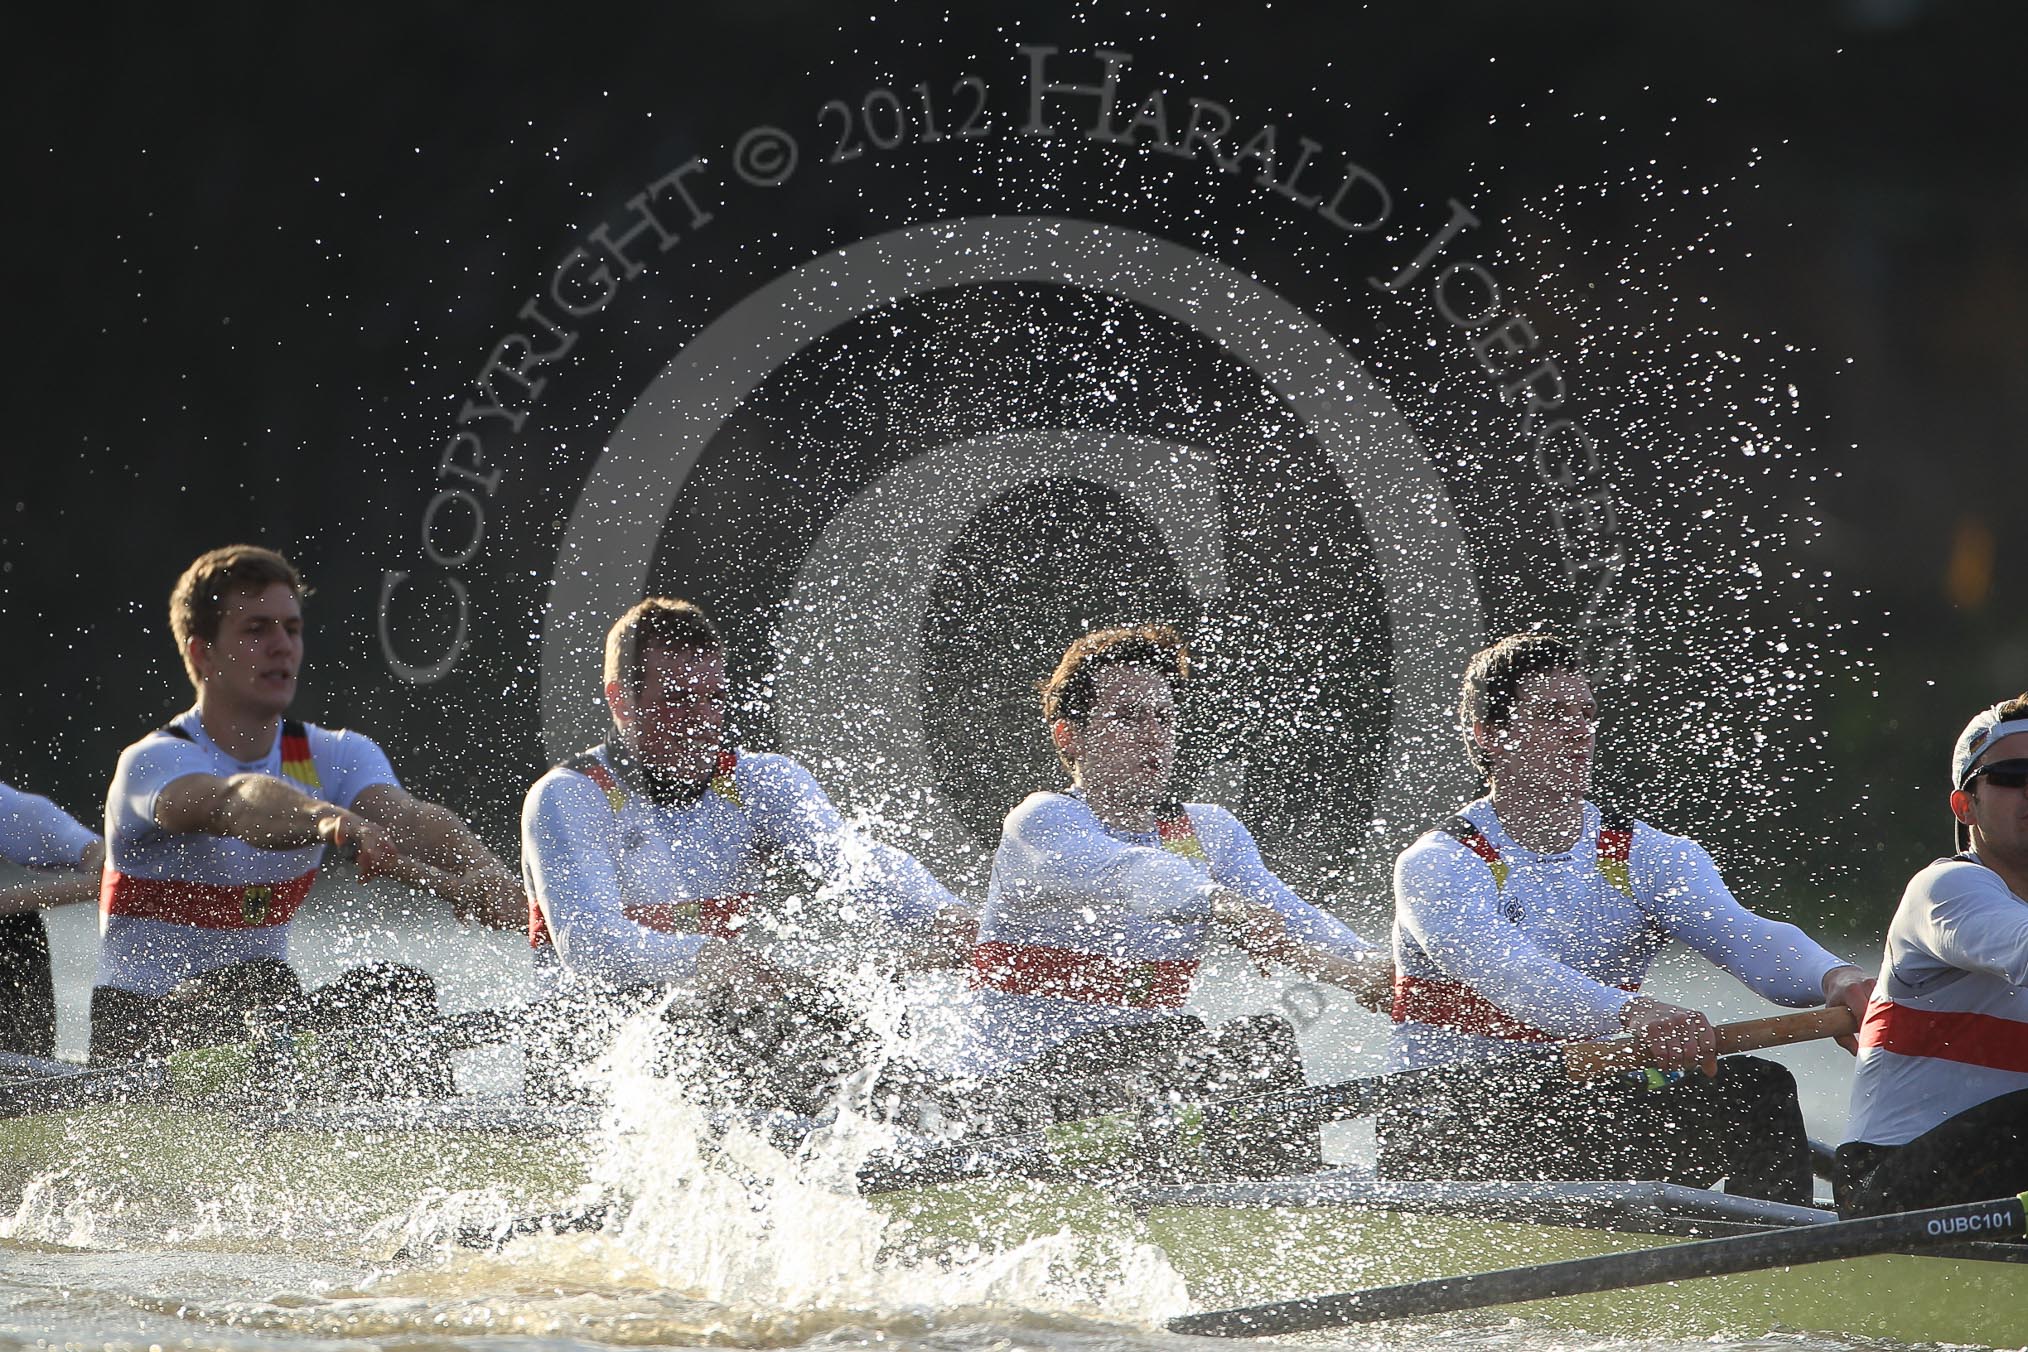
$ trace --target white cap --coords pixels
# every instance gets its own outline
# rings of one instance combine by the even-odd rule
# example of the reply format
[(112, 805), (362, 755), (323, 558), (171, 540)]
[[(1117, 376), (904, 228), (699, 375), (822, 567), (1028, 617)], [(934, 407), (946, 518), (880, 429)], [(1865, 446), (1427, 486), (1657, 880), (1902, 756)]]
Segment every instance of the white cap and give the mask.
[(1981, 712), (1970, 721), (1957, 740), (1952, 753), (1951, 776), (1953, 789), (1962, 789), (1985, 749), (2002, 738), (2018, 733), (2028, 733), (2028, 718), (2017, 717), (2002, 721), (1999, 710), (2012, 700), (2003, 702)]
[[(1963, 790), (1975, 770), (1983, 752), (1999, 740), (2015, 733), (2028, 732), (2028, 718), (2017, 717), (2005, 720), (2000, 717), (2000, 709), (2013, 701), (2003, 701), (1975, 715), (1958, 738), (1953, 750), (1951, 765), (1953, 790)], [(1970, 847), (1970, 830), (1963, 821), (1957, 821), (1954, 830), (1957, 847), (1962, 851)]]

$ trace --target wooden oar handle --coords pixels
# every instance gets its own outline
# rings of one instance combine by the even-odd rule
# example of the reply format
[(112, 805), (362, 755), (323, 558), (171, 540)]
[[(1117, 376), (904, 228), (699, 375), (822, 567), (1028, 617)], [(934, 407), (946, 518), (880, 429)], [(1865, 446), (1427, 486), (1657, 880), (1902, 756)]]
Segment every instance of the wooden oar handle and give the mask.
[[(1857, 1031), (1857, 1019), (1850, 1010), (1838, 1005), (1788, 1014), (1715, 1026), (1718, 1054), (1726, 1055), (1801, 1042), (1852, 1035)], [(1566, 1071), (1572, 1080), (1583, 1080), (1626, 1070), (1646, 1068), (1636, 1040), (1630, 1035), (1597, 1042), (1570, 1044), (1564, 1048)]]
[(1828, 1006), (1783, 1015), (1719, 1025), (1714, 1030), (1719, 1054), (1726, 1055), (1807, 1041), (1853, 1035), (1857, 1032), (1858, 1020), (1850, 1010), (1842, 1006)]

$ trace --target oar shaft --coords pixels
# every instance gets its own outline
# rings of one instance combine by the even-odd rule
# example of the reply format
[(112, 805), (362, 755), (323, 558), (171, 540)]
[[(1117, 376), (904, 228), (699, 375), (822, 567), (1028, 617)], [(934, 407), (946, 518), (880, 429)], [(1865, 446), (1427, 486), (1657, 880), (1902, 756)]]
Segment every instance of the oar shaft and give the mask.
[(0, 1086), (0, 1118), (66, 1111), (120, 1101), (161, 1090), (169, 1080), (166, 1066), (151, 1062), (90, 1069), (75, 1069), (67, 1074), (52, 1074)]
[(1170, 1322), (1171, 1331), (1208, 1336), (1251, 1337), (1313, 1331), (1404, 1317), (1424, 1317), (1462, 1310), (1844, 1259), (1973, 1239), (2007, 1238), (2028, 1233), (2028, 1194), (2011, 1198), (1649, 1249), (1186, 1316)]
[[(1718, 1055), (1729, 1055), (1802, 1042), (1855, 1034), (1858, 1021), (1851, 1011), (1839, 1005), (1770, 1017), (1716, 1025), (1714, 1031)], [(1571, 1044), (1563, 1048), (1567, 1072), (1574, 1081), (1645, 1068), (1646, 1060), (1635, 1039), (1629, 1036), (1591, 1043)]]
[[(1387, 1075), (1186, 1106), (1120, 1113), (1065, 1122), (1031, 1135), (984, 1139), (896, 1156), (876, 1156), (860, 1171), (859, 1188), (868, 1194), (984, 1176), (1096, 1176), (1163, 1163), (1186, 1163), (1198, 1153), (1207, 1128), (1229, 1135), (1257, 1126), (1290, 1132), (1369, 1115), (1384, 1105), (1461, 1091), (1489, 1081), (1544, 1080), (1560, 1074), (1577, 1081), (1643, 1068), (1644, 1058), (1631, 1037), (1595, 1043), (1520, 1045), (1492, 1060), (1408, 1070)], [(1743, 1051), (1850, 1033), (1854, 1022), (1849, 1011), (1831, 1008), (1721, 1025), (1715, 1029), (1721, 1052)]]
[(82, 1068), (74, 1063), (22, 1053), (0, 1052), (0, 1074), (32, 1077), (65, 1076), (75, 1073)]
[[(1031, 1135), (988, 1139), (870, 1160), (859, 1175), (859, 1189), (868, 1194), (984, 1176), (1055, 1177), (1097, 1175), (1164, 1162), (1186, 1162), (1200, 1152), (1207, 1128), (1228, 1135), (1258, 1126), (1289, 1132), (1372, 1114), (1384, 1103), (1409, 1101), (1457, 1091), (1491, 1080), (1543, 1080), (1559, 1073), (1577, 1081), (1641, 1068), (1644, 1060), (1631, 1037), (1596, 1043), (1518, 1047), (1494, 1060), (1410, 1070), (1382, 1076), (1169, 1109), (1121, 1113), (1066, 1122)], [(1722, 1025), (1716, 1029), (1721, 1052), (1747, 1050), (1851, 1032), (1852, 1015), (1836, 1008)]]

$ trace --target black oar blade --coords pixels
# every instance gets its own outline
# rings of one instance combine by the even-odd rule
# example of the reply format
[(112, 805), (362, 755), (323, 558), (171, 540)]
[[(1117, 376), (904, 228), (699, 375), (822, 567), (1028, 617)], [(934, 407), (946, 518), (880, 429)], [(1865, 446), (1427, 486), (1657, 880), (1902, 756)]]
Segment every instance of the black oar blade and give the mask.
[(1707, 1240), (1601, 1256), (1183, 1316), (1169, 1323), (1172, 1332), (1210, 1336), (1253, 1337), (1319, 1330), (1406, 1317), (1425, 1317), (1454, 1311), (1836, 1260), (1967, 1240), (2008, 1238), (2028, 1233), (2028, 1193), (2015, 1197), (1766, 1233)]

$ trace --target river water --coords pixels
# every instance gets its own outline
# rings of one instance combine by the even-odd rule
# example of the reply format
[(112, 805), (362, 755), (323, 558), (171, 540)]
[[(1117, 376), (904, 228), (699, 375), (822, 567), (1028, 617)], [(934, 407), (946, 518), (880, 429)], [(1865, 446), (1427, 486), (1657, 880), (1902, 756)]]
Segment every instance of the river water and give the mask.
[[(633, 1199), (621, 1235), (536, 1235), (484, 1254), (448, 1243), (456, 1224), (503, 1220), (519, 1202), (500, 1182), (376, 1194), (385, 1158), (290, 1163), (287, 1143), (255, 1144), (244, 1159), (207, 1159), (201, 1137), (178, 1188), (166, 1190), (93, 1165), (0, 1177), (11, 1195), (0, 1197), (0, 1352), (16, 1348), (457, 1349), (574, 1349), (620, 1347), (900, 1348), (928, 1352), (1146, 1352), (1204, 1344), (1161, 1331), (1161, 1321), (1195, 1307), (1185, 1280), (1127, 1219), (996, 1250), (945, 1249), (915, 1259), (883, 1211), (787, 1173), (759, 1146), (702, 1147), (695, 1114), (626, 1073), (610, 1126), (580, 1161), (595, 1191)], [(420, 963), (438, 974), (444, 1007), (454, 1010), (514, 1003), (529, 966), (525, 948), (509, 936), (476, 936), (447, 925), (395, 920), (324, 888), (300, 921), (295, 952), (309, 984), (379, 956)], [(1602, 1340), (1496, 1314), (1333, 1336), (1326, 1343), (1366, 1347), (1419, 1346), (1430, 1341), (1537, 1352), (1597, 1347), (1834, 1349), (1861, 1345), (1810, 1335), (1675, 1338), (1663, 1327), (1637, 1339)], [(1300, 1030), (1315, 1081), (1375, 1070), (1383, 1025), (1348, 1005), (1332, 1005)], [(1814, 1134), (1836, 1139), (1843, 1122), (1847, 1058), (1827, 1043), (1775, 1053), (1797, 1071)], [(94, 916), (78, 909), (54, 918), (64, 1045), (81, 1048)], [(1655, 989), (1730, 1018), (1765, 1013), (1748, 994), (1680, 952), (1662, 961)], [(1234, 965), (1206, 980), (1208, 1014), (1223, 1017), (1257, 1008), (1313, 1009), (1308, 997)], [(460, 1082), (481, 1092), (510, 1090), (519, 1072), (513, 1052), (486, 1052), (460, 1063)], [(1326, 1148), (1336, 1159), (1370, 1159), (1370, 1132), (1349, 1124), (1332, 1129)], [(1871, 966), (1878, 936), (1861, 936), (1845, 949)], [(165, 1139), (189, 1124), (166, 1120), (149, 1130)]]

